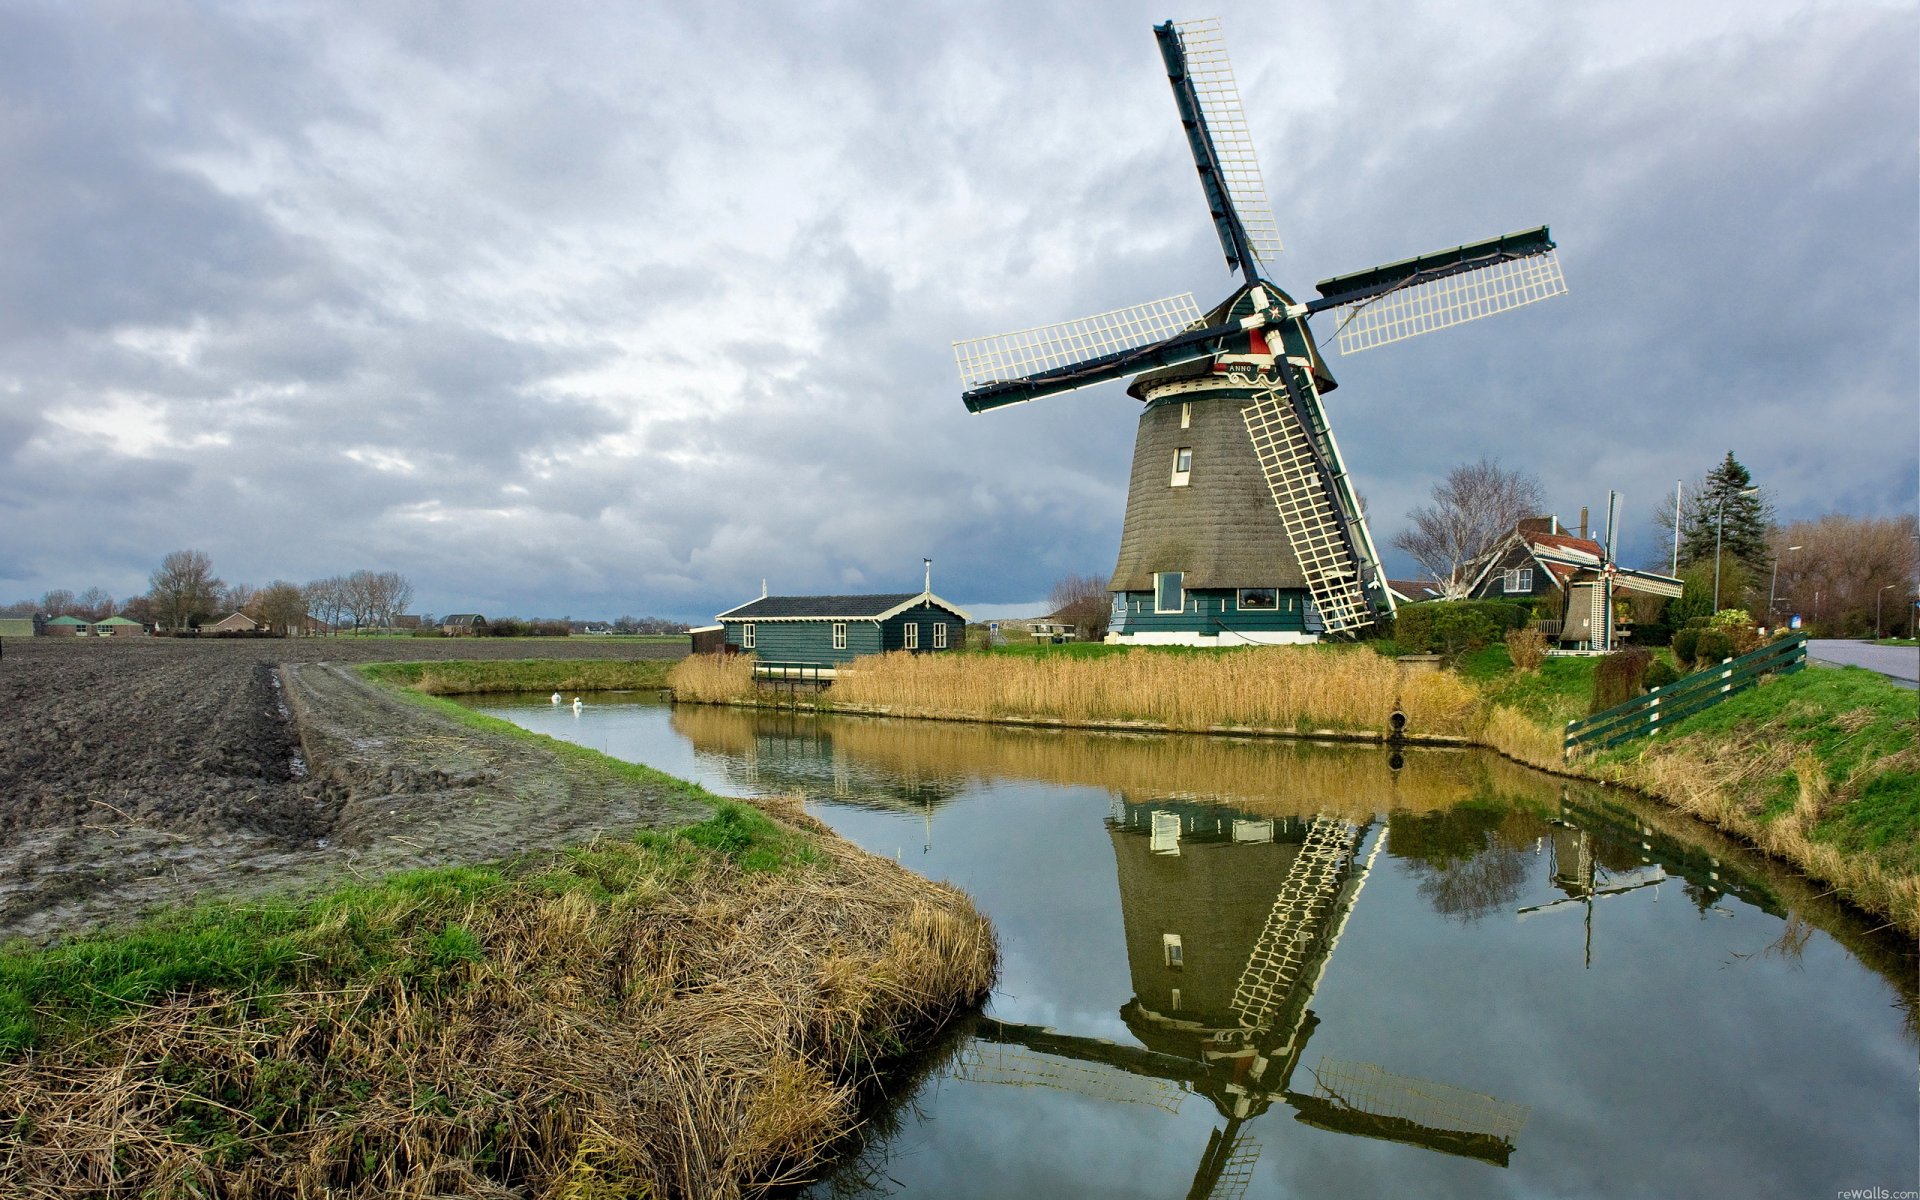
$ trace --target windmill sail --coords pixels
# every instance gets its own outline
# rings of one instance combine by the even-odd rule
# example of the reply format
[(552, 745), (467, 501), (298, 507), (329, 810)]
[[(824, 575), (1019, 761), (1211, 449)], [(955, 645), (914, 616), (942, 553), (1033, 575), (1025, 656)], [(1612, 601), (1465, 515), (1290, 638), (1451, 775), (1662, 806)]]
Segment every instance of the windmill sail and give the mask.
[(1545, 226), (1319, 282), (1322, 298), (1308, 304), (1309, 313), (1333, 311), (1337, 319), (1336, 338), (1342, 355), (1355, 353), (1550, 298), (1567, 291), (1550, 232)]
[[(1368, 573), (1380, 577), (1378, 559), (1363, 520), (1348, 517), (1344, 477), (1330, 433), (1310, 396), (1302, 397), (1313, 427), (1303, 424), (1299, 408), (1278, 388), (1260, 393), (1242, 413), (1259, 465), (1326, 632), (1347, 635), (1375, 622), (1374, 603), (1368, 593)], [(1326, 438), (1325, 452), (1315, 443), (1316, 434)]]
[(1250, 282), (1283, 249), (1218, 19), (1211, 18), (1154, 27), (1189, 144), (1229, 268), (1243, 272)]
[[(952, 345), (968, 408), (976, 412), (1096, 383), (1142, 369), (1132, 352), (1176, 341), (1202, 318), (1191, 292), (1179, 295), (1050, 325), (956, 342)], [(1204, 357), (1204, 339), (1196, 339), (1196, 348), (1185, 358)], [(1148, 363), (1153, 367), (1184, 360), (1176, 357)]]

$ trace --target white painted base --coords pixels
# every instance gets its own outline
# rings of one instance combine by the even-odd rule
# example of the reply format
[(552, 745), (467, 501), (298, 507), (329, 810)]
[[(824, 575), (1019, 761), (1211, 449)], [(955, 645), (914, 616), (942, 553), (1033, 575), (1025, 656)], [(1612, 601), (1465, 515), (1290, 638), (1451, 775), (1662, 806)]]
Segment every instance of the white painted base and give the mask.
[(1109, 633), (1104, 640), (1107, 644), (1124, 645), (1177, 645), (1210, 648), (1226, 648), (1251, 645), (1317, 645), (1321, 639), (1319, 634), (1290, 631), (1230, 631), (1217, 635), (1208, 635), (1193, 631), (1143, 631), (1136, 633)]

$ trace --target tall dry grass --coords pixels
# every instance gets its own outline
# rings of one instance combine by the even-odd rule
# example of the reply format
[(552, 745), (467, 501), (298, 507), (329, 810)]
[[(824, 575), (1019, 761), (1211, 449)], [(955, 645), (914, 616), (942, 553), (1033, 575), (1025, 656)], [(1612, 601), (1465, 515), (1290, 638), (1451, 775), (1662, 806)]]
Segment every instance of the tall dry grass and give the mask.
[(666, 683), (677, 699), (700, 703), (723, 703), (748, 701), (756, 698), (757, 692), (753, 676), (754, 658), (748, 655), (724, 655), (698, 654), (679, 660), (668, 673)]
[(1076, 722), (1140, 722), (1181, 730), (1220, 728), (1385, 732), (1394, 709), (1405, 711), (1410, 734), (1465, 736), (1475, 727), (1479, 706), (1478, 692), (1448, 672), (1408, 672), (1393, 661), (1374, 654), (1320, 647), (1273, 647), (1218, 654), (1175, 655), (1142, 651), (1096, 658), (892, 654), (860, 659), (841, 675), (828, 696), (831, 704), (879, 708), (898, 715), (1037, 718)]
[(538, 1197), (730, 1197), (807, 1175), (829, 1143), (857, 1121), (857, 1095), (873, 1070), (956, 1009), (984, 997), (995, 965), (991, 932), (963, 895), (826, 837), (812, 867), (751, 873), (710, 857), (664, 856), (634, 843), (598, 843), (464, 916), (483, 953), (454, 964), (452, 986), (428, 987), (391, 973), (349, 988), (267, 996), (217, 992), (175, 997), (138, 1010), (91, 1034), (0, 1065), (7, 1135), (0, 1138), (0, 1180), (8, 1197), (129, 1196)]

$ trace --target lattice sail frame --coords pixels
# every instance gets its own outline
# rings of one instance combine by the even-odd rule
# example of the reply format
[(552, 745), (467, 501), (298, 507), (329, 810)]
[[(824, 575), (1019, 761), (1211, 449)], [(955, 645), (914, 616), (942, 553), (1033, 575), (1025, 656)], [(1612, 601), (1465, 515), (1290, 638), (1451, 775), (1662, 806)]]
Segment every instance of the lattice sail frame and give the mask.
[(1354, 304), (1335, 307), (1337, 346), (1344, 356), (1488, 316), (1567, 293), (1556, 250), (1539, 254), (1495, 263), (1479, 269), (1412, 284)]
[(1216, 153), (1221, 180), (1240, 219), (1255, 257), (1265, 265), (1275, 260), (1283, 248), (1254, 147), (1237, 83), (1226, 50), (1220, 19), (1206, 18), (1174, 23), (1187, 59), (1188, 75), (1201, 108)]
[(975, 1083), (1053, 1088), (1112, 1102), (1142, 1104), (1177, 1114), (1189, 1093), (1176, 1082), (1139, 1075), (1112, 1067), (1098, 1066), (1036, 1052), (1023, 1047), (973, 1039), (962, 1049), (949, 1072), (953, 1078)]
[(1530, 1117), (1530, 1108), (1447, 1084), (1395, 1074), (1373, 1064), (1323, 1057), (1313, 1071), (1315, 1095), (1367, 1115), (1404, 1120), (1416, 1125), (1492, 1137), (1512, 1144)]
[(991, 384), (1024, 379), (1043, 371), (1080, 364), (1096, 358), (1152, 345), (1184, 332), (1203, 317), (1191, 293), (1186, 293), (1069, 321), (952, 343), (963, 388), (972, 389)]
[(1340, 529), (1342, 518), (1330, 502), (1308, 437), (1287, 397), (1277, 389), (1262, 392), (1242, 413), (1261, 470), (1325, 631), (1331, 634), (1350, 633), (1373, 623), (1374, 617), (1364, 586), (1361, 563), (1356, 562)]

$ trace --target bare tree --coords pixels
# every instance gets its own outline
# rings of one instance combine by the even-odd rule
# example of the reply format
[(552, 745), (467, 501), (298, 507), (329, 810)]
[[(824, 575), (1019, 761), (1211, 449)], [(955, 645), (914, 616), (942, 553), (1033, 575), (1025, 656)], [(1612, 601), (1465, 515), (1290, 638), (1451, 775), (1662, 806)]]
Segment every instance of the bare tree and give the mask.
[(257, 615), (253, 611), (258, 591), (252, 584), (236, 583), (221, 589), (218, 607), (223, 613), (244, 612), (258, 620)]
[(1793, 522), (1775, 535), (1772, 553), (1778, 565), (1777, 579), (1770, 572), (1753, 579), (1754, 613), (1762, 614), (1770, 597), (1774, 599), (1779, 621), (1796, 612), (1826, 635), (1855, 636), (1873, 631), (1877, 608), (1882, 630), (1911, 630), (1911, 614), (1920, 572), (1920, 524), (1911, 514), (1896, 518), (1859, 518), (1834, 513), (1816, 520)]
[(161, 565), (150, 577), (152, 601), (170, 628), (184, 628), (191, 620), (210, 611), (219, 597), (222, 581), (213, 575), (211, 560), (205, 553), (197, 550), (177, 550), (166, 555)]
[(113, 596), (98, 586), (91, 586), (78, 596), (75, 602), (83, 615), (94, 621), (104, 620), (114, 614), (116, 606)]
[(1057, 582), (1050, 591), (1050, 602), (1053, 606), (1053, 616), (1074, 626), (1077, 637), (1083, 640), (1103, 640), (1106, 634), (1111, 612), (1111, 598), (1104, 580), (1088, 576), (1069, 574)]
[(1523, 518), (1538, 514), (1545, 504), (1538, 479), (1529, 473), (1506, 469), (1483, 456), (1477, 463), (1458, 465), (1431, 489), (1432, 503), (1408, 511), (1409, 527), (1395, 536), (1391, 544), (1408, 554), (1437, 581), (1443, 596), (1451, 600), (1466, 596), (1473, 570), (1483, 556)]
[(254, 617), (271, 630), (284, 636), (292, 633), (303, 625), (307, 610), (304, 595), (298, 586), (284, 580), (275, 580), (258, 592), (254, 599)]
[(72, 615), (76, 607), (76, 599), (72, 591), (65, 589), (55, 589), (45, 593), (40, 601), (40, 609), (49, 617)]
[(336, 576), (317, 579), (309, 582), (303, 590), (308, 612), (326, 622), (331, 627), (338, 627), (344, 606), (342, 595), (342, 580)]
[(414, 597), (413, 585), (401, 573), (388, 571), (373, 576), (373, 592), (376, 603), (375, 609), (379, 625), (392, 627), (395, 617), (405, 612)]

